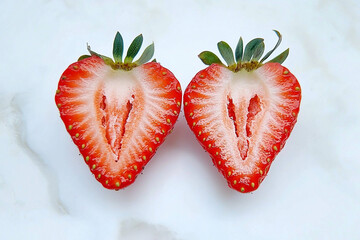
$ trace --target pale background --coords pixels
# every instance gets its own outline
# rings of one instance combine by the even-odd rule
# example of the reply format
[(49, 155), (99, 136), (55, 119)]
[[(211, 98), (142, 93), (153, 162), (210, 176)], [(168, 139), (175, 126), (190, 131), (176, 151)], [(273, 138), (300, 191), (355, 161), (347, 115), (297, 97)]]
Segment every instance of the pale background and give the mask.
[[(87, 239), (134, 240), (255, 239), (360, 239), (360, 174), (360, 123), (360, 80), (358, 75), (360, 54), (360, 2), (356, 0), (260, 1), (218, 1), (212, 0), (182, 1), (149, 0), (107, 1), (47, 1), (43, 0), (19, 1), (1, 0), (0, 5), (0, 194), (0, 239)], [(86, 52), (86, 42), (103, 55), (111, 55), (113, 39), (117, 30), (121, 32), (127, 46), (134, 37), (143, 32), (145, 46), (155, 41), (155, 58), (174, 73), (184, 89), (194, 75), (205, 67), (197, 57), (202, 50), (211, 50), (217, 53), (216, 42), (224, 40), (234, 47), (241, 34), (246, 42), (256, 37), (263, 37), (268, 51), (278, 40), (272, 30), (277, 28), (283, 35), (283, 41), (276, 54), (290, 47), (290, 54), (285, 64), (298, 79), (302, 87), (303, 99), (297, 124), (285, 147), (275, 160), (268, 176), (258, 190), (252, 194), (241, 194), (229, 188), (187, 127), (182, 112), (172, 133), (133, 185), (119, 192), (106, 190), (94, 179), (65, 130), (54, 102), (54, 96), (59, 77), (69, 64)]]

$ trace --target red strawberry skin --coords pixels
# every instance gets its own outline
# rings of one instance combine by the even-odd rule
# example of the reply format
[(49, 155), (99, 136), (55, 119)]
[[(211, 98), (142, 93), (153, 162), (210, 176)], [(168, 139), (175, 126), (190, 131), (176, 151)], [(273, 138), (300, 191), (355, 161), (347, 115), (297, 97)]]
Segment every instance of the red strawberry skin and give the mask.
[(132, 184), (138, 175), (153, 156), (158, 148), (172, 129), (179, 115), (182, 96), (180, 84), (172, 73), (158, 63), (152, 62), (143, 64), (129, 71), (121, 70), (114, 70), (98, 56), (92, 56), (69, 65), (60, 78), (55, 97), (55, 101), (59, 109), (61, 118), (74, 143), (78, 146), (79, 150), (94, 176), (105, 188), (118, 190)]
[(244, 71), (233, 72), (224, 66), (215, 63), (197, 73), (187, 87), (184, 93), (184, 113), (189, 126), (202, 146), (210, 155), (214, 164), (227, 180), (230, 187), (244, 193), (256, 190), (267, 174), (275, 157), (284, 146), (297, 120), (301, 98), (301, 88), (296, 78), (289, 70), (278, 63), (270, 62), (251, 72)]

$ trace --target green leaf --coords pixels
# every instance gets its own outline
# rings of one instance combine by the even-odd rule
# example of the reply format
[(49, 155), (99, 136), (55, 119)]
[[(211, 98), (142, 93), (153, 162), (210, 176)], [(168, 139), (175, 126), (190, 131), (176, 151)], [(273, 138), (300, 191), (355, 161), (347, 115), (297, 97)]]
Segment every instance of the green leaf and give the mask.
[(113, 47), (113, 55), (115, 62), (117, 62), (121, 63), (122, 62), (123, 48), (124, 48), (123, 39), (120, 33), (118, 32), (117, 32), (114, 40)]
[(228, 65), (229, 66), (236, 65), (234, 58), (233, 50), (231, 48), (226, 42), (222, 41), (217, 44), (218, 48), (219, 51), (221, 55), (224, 59)]
[(139, 51), (141, 47), (143, 41), (143, 37), (142, 34), (140, 34), (134, 39), (128, 49), (127, 54), (125, 58), (124, 63), (131, 63), (132, 61)]
[(105, 64), (112, 66), (114, 65), (114, 61), (110, 58), (106, 56), (99, 54), (91, 50), (91, 48), (88, 44), (87, 47), (88, 50), (92, 56), (94, 55), (99, 57), (104, 60)]
[(243, 54), (243, 40), (241, 36), (236, 47), (235, 54), (236, 62), (239, 62), (237, 63), (241, 62)]
[(101, 59), (102, 58), (104, 60), (105, 64), (112, 66), (114, 65), (114, 63), (113, 59), (112, 59), (109, 57), (103, 55), (99, 55)]
[(273, 30), (276, 34), (278, 37), (278, 41), (273, 49), (266, 54), (261, 60), (260, 63), (264, 62), (277, 48), (280, 44), (282, 40), (282, 36), (281, 35), (277, 30)]
[(95, 56), (99, 56), (99, 54), (91, 50), (91, 48), (89, 44), (87, 44), (87, 49), (92, 56), (95, 55)]
[(288, 56), (289, 52), (289, 48), (287, 49), (283, 52), (273, 59), (268, 62), (271, 62), (278, 63), (282, 64), (286, 59)]
[(147, 62), (153, 57), (154, 53), (154, 43), (153, 43), (147, 47), (144, 51), (140, 58), (135, 62), (137, 65), (141, 65)]
[(212, 52), (208, 51), (204, 51), (202, 52), (198, 55), (198, 56), (204, 64), (209, 65), (213, 64), (214, 63), (222, 64), (221, 60)]
[(79, 57), (78, 60), (79, 61), (80, 61), (87, 58), (92, 57), (89, 55), (83, 55)]
[(246, 45), (244, 52), (243, 61), (245, 62), (249, 62), (253, 55), (255, 50), (258, 46), (260, 44), (263, 42), (263, 39), (259, 38), (256, 38), (252, 40)]
[(264, 52), (265, 46), (264, 42), (261, 42), (256, 48), (254, 51), (253, 56), (251, 60), (258, 61), (259, 57), (260, 58)]
[(156, 58), (155, 58), (150, 62), (157, 62)]

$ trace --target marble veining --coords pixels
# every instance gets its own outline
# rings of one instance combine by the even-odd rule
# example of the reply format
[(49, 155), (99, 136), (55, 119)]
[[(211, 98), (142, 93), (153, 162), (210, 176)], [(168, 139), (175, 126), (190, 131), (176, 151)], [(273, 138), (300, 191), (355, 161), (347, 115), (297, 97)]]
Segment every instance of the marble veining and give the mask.
[(10, 134), (11, 134), (15, 141), (20, 151), (23, 151), (27, 158), (31, 160), (33, 164), (37, 167), (46, 180), (47, 189), (51, 203), (55, 211), (61, 214), (69, 214), (67, 209), (61, 201), (59, 197), (59, 193), (56, 175), (54, 175), (48, 167), (45, 162), (29, 145), (27, 141), (26, 131), (26, 127), (24, 122), (24, 118), (21, 109), (21, 103), (19, 103), (21, 96), (18, 94), (10, 97), (9, 105), (3, 108), (0, 120), (5, 122), (6, 125), (12, 130)]

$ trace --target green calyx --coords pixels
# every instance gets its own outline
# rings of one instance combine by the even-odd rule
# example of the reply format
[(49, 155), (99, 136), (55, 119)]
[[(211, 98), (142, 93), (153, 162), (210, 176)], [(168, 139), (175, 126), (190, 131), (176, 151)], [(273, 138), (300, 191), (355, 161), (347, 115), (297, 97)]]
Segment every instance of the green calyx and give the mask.
[[(237, 72), (243, 69), (249, 72), (255, 70), (263, 65), (265, 60), (274, 52), (281, 43), (282, 37), (280, 33), (276, 29), (274, 31), (278, 37), (278, 40), (274, 48), (262, 57), (265, 49), (264, 39), (260, 38), (256, 38), (252, 40), (246, 45), (244, 50), (243, 41), (241, 36), (236, 47), (235, 52), (235, 57), (232, 49), (226, 42), (222, 41), (217, 44), (219, 52), (227, 64), (227, 68), (234, 72)], [(202, 62), (207, 65), (210, 65), (214, 63), (224, 65), (221, 61), (213, 52), (207, 51), (203, 51), (198, 55)], [(268, 62), (272, 62), (283, 63), (286, 59), (289, 53), (289, 49), (286, 50)]]
[[(113, 47), (113, 56), (114, 60), (109, 57), (99, 54), (91, 50), (90, 45), (86, 45), (88, 50), (91, 55), (83, 55), (79, 57), (78, 61), (93, 56), (97, 56), (103, 59), (105, 63), (110, 66), (115, 70), (122, 70), (129, 71), (134, 68), (150, 61), (154, 54), (154, 43), (150, 44), (144, 51), (140, 57), (135, 62), (134, 59), (138, 53), (141, 47), (143, 42), (143, 38), (142, 34), (138, 35), (132, 42), (129, 47), (125, 58), (123, 58), (124, 46), (123, 39), (120, 33), (117, 32), (114, 40)], [(156, 62), (156, 59), (151, 60)]]

